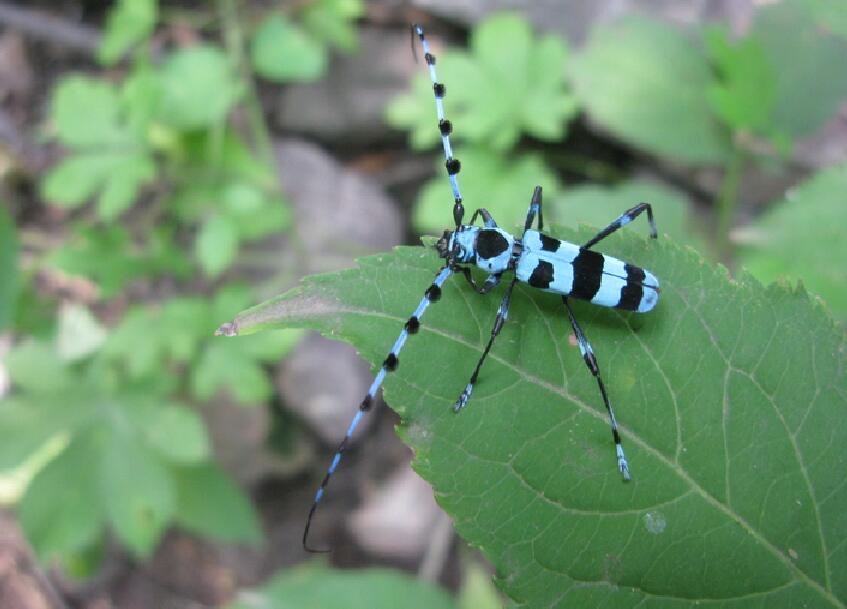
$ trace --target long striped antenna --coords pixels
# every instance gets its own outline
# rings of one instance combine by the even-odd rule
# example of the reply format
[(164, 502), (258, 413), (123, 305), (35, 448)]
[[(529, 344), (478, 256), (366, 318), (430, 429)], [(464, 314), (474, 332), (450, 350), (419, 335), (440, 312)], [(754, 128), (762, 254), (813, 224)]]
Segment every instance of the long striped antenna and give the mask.
[(461, 225), (464, 214), (464, 208), (457, 178), (461, 165), (458, 159), (454, 158), (449, 136), (452, 131), (452, 124), (445, 116), (443, 101), (447, 89), (443, 83), (438, 82), (435, 65), (437, 60), (430, 50), (429, 44), (426, 39), (421, 25), (415, 23), (412, 27), (412, 33), (419, 38), (424, 52), (424, 56), (432, 82), (437, 112), (438, 124), (445, 156), (445, 165), (451, 185), (454, 198), (453, 216), (457, 228)]
[(308, 536), (312, 520), (316, 510), (325, 493), (326, 488), (332, 475), (336, 470), (355, 430), (364, 415), (372, 406), (377, 393), (388, 373), (395, 371), (399, 364), (399, 354), (409, 336), (417, 333), (420, 327), (420, 319), (430, 304), (439, 300), (443, 284), (453, 272), (450, 263), (440, 269), (433, 282), (427, 289), (423, 297), (412, 315), (407, 321), (372, 383), (358, 410), (352, 420), (344, 437), (338, 446), (330, 465), (316, 493), (307, 518), (302, 541), (304, 549), (310, 552), (325, 552), (329, 550), (318, 550), (308, 547)]

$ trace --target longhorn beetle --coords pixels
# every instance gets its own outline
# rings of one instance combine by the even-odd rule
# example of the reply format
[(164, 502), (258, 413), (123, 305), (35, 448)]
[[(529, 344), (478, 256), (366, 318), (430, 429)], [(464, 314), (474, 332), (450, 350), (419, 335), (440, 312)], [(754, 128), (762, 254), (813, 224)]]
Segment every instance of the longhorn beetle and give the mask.
[[(488, 294), (498, 285), (506, 272), (514, 273), (502, 297), (490, 336), (467, 384), (452, 407), (456, 414), (467, 406), (483, 364), (507, 319), (514, 285), (519, 281), (544, 291), (560, 295), (586, 366), (596, 380), (609, 418), (619, 471), (626, 481), (630, 480), (630, 472), (621, 442), (616, 418), (592, 347), (575, 317), (568, 297), (587, 300), (594, 304), (631, 311), (648, 312), (658, 303), (659, 282), (653, 274), (639, 267), (591, 250), (592, 246), (646, 212), (652, 238), (656, 239), (657, 233), (650, 204), (640, 203), (625, 212), (583, 245), (578, 245), (543, 234), (542, 187), (535, 186), (521, 237), (517, 238), (499, 227), (487, 209), (479, 208), (474, 212), (468, 224), (463, 224), (464, 208), (457, 178), (461, 164), (453, 155), (449, 137), (452, 130), (451, 122), (445, 118), (443, 103), (447, 88), (436, 77), (435, 59), (420, 25), (413, 25), (411, 34), (420, 40), (434, 91), (438, 122), (445, 156), (445, 165), (454, 196), (453, 215), (455, 229), (446, 230), (434, 246), (444, 263), (393, 345), (349, 426), (317, 491), (307, 518), (302, 541), (305, 549), (314, 552), (307, 542), (313, 516), (360, 420), (370, 408), (387, 374), (397, 369), (399, 354), (408, 337), (419, 332), (422, 317), (429, 305), (439, 300), (444, 283), (454, 273), (461, 273), (473, 289), (481, 294)], [(482, 285), (476, 283), (469, 268), (470, 263), (489, 273)], [(537, 216), (538, 230), (531, 228)], [(482, 218), (482, 226), (475, 226), (477, 218)]]

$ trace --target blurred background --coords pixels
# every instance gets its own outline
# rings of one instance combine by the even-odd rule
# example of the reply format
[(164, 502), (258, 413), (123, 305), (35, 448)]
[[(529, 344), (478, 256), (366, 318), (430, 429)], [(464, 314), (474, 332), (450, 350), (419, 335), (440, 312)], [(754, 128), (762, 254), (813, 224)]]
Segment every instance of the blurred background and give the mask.
[(485, 205), (504, 227), (521, 223), (534, 185), (543, 184), (548, 223), (602, 226), (639, 201), (652, 202), (660, 232), (741, 274), (743, 267), (763, 282), (800, 280), (840, 320), (847, 318), (847, 210), (847, 4), (830, 0), (602, 0), (597, 2), (276, 0), (0, 2), (0, 605), (5, 609), (55, 608), (350, 607), (408, 606), (486, 609), (504, 606), (483, 557), (456, 537), (428, 488), (408, 467), (410, 453), (392, 432), (398, 417), (384, 406), (370, 413), (315, 520), (312, 540), (335, 551), (316, 560), (300, 548), (304, 519), (329, 460), (370, 380), (369, 368), (349, 346), (292, 330), (224, 340), (213, 331), (240, 311), (293, 287), (303, 275), (349, 267), (358, 258), (450, 227), (452, 198), (444, 171), (430, 79), (413, 55), (409, 24), (423, 23), (438, 60), (467, 210)]

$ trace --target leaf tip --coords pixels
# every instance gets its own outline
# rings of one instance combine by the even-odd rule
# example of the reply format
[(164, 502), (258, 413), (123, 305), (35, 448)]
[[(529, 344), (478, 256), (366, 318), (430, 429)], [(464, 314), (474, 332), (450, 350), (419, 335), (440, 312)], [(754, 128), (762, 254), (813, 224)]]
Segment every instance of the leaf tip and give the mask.
[(238, 324), (236, 319), (232, 321), (226, 322), (219, 326), (214, 332), (214, 336), (224, 336), (231, 337), (239, 335), (239, 329)]

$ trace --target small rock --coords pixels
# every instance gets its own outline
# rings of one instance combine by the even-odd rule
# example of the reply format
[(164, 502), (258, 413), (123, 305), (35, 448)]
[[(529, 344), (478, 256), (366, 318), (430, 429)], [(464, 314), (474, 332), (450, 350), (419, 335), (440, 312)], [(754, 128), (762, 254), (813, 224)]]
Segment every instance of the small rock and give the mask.
[(243, 487), (251, 488), (267, 477), (284, 477), (300, 470), (308, 455), (304, 449), (283, 457), (266, 444), (271, 425), (269, 409), (264, 405), (243, 405), (235, 404), (219, 395), (219, 398), (205, 404), (199, 410), (205, 421), (211, 440), (216, 461)]
[[(368, 365), (357, 354), (352, 346), (324, 338), (316, 333), (307, 336), (282, 363), (277, 379), (277, 385), (288, 407), (298, 413), (327, 444), (335, 445), (343, 438), (352, 417), (368, 389), (372, 377)], [(371, 425), (373, 417), (364, 417), (356, 433)]]
[(295, 214), (295, 229), (306, 255), (303, 274), (335, 270), (351, 266), (355, 257), (389, 249), (399, 243), (402, 235), (401, 218), (396, 205), (374, 181), (358, 173), (347, 170), (317, 146), (296, 139), (284, 139), (277, 144), (278, 171), (286, 194), (292, 202)]
[(363, 27), (359, 29), (360, 49), (353, 55), (334, 53), (330, 62), (329, 73), (317, 82), (287, 85), (282, 91), (276, 115), (277, 125), (284, 131), (307, 135), (325, 141), (354, 140), (359, 143), (371, 143), (384, 140), (393, 133), (384, 120), (384, 108), (388, 101), (407, 89), (410, 77), (423, 68), (415, 65), (409, 32)]
[[(276, 145), (280, 176), (285, 191), (294, 206), (295, 227), (302, 250), (302, 274), (331, 271), (351, 266), (356, 257), (389, 249), (401, 241), (401, 216), (392, 200), (369, 178), (345, 169), (317, 146), (293, 139), (284, 139)], [(350, 346), (322, 338), (316, 332), (303, 340), (285, 360), (277, 377), (277, 385), (287, 405), (301, 416), (325, 442), (335, 444), (343, 437), (353, 413), (365, 394), (371, 381), (369, 367)], [(283, 237), (280, 243), (280, 256), (290, 255)]]
[(349, 517), (348, 523), (350, 531), (358, 543), (369, 552), (398, 559), (413, 559), (422, 555), (429, 543), (441, 510), (435, 501), (431, 487), (404, 463), (389, 480)]

